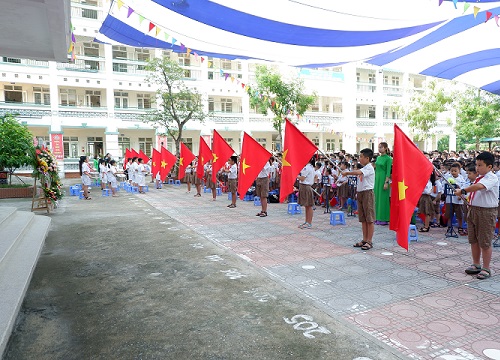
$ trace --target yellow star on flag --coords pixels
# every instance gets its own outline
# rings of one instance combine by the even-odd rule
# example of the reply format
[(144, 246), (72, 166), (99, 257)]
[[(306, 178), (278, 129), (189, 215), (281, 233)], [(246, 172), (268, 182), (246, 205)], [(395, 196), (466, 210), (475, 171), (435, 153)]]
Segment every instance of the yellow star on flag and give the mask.
[(167, 168), (165, 167), (169, 164), (167, 163), (166, 162), (162, 160), (161, 165), (162, 168)]
[(153, 162), (152, 164), (155, 168), (156, 166), (156, 162)]
[(213, 157), (213, 163), (215, 163), (218, 159), (217, 155), (214, 153), (212, 153)]
[(282, 162), (282, 166), (291, 166), (291, 164), (286, 160), (287, 152), (288, 154), (288, 149), (286, 149), (283, 153)]
[(179, 160), (179, 166), (183, 166), (183, 159), (182, 156)]
[(404, 184), (404, 178), (403, 181), (398, 182), (398, 188), (399, 196), (399, 200), (404, 200), (406, 198), (406, 194), (405, 193), (408, 188), (409, 187)]
[(201, 156), (201, 163), (204, 164), (204, 158), (205, 157)]
[(248, 168), (252, 166), (246, 164), (246, 158), (244, 158), (242, 164), (242, 169), (244, 176), (246, 172), (247, 167)]

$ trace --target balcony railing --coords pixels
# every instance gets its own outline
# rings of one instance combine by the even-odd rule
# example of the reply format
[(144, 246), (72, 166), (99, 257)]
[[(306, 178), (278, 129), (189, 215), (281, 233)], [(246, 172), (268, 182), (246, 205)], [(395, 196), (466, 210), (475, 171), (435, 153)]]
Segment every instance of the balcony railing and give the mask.
[(142, 108), (115, 108), (115, 118), (117, 118), (126, 121), (142, 121), (142, 116), (148, 112), (149, 111), (156, 110), (151, 108), (146, 109)]
[(376, 85), (373, 84), (371, 85), (368, 84), (362, 85), (358, 83), (357, 87), (357, 91), (360, 92), (368, 92), (372, 93), (376, 92)]
[(390, 86), (386, 85), (383, 87), (383, 91), (385, 95), (390, 96), (394, 96), (399, 97), (403, 96), (403, 88), (398, 86)]
[(231, 113), (215, 112), (211, 112), (208, 117), (209, 117), (209, 120), (219, 124), (236, 124), (243, 121), (243, 114), (241, 113)]
[(373, 120), (374, 121), (362, 120), (356, 120), (356, 126), (359, 127), (375, 127), (377, 125), (377, 121)]
[(8, 102), (2, 101), (0, 104), (0, 115), (2, 116), (8, 113), (13, 114), (17, 114), (22, 117), (40, 118), (46, 116), (51, 116), (50, 105), (22, 102)]
[(96, 73), (104, 70), (104, 66), (105, 62), (103, 58), (84, 57), (86, 58), (82, 58), (76, 59), (74, 63), (57, 63), (57, 69), (62, 70), (72, 71), (87, 72)]
[(339, 123), (341, 122), (343, 118), (342, 114), (336, 113), (315, 113), (307, 112), (304, 114), (304, 118), (316, 124), (332, 124)]
[(83, 4), (72, 2), (71, 5), (71, 18), (82, 18), (86, 19), (103, 21), (105, 14), (101, 9), (95, 6)]
[(22, 59), (6, 57), (1, 57), (0, 55), (0, 64), (8, 65), (21, 66), (39, 67), (43, 67), (48, 68), (49, 64), (47, 61), (40, 61), (29, 59)]
[[(61, 117), (89, 118), (108, 118), (108, 112), (106, 107), (85, 107), (87, 108), (80, 107), (72, 107), (60, 106), (57, 114)], [(83, 110), (87, 109), (89, 110)]]

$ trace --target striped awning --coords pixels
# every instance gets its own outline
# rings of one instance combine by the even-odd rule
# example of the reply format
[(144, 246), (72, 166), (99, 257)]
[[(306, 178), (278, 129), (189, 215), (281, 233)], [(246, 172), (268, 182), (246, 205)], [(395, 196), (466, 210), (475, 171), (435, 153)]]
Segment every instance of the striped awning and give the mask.
[(248, 1), (224, 0), (114, 0), (96, 39), (101, 42), (133, 46), (171, 49), (177, 52), (187, 52), (197, 56), (211, 56), (229, 59), (257, 59), (284, 63), (301, 67), (324, 67), (360, 61), (390, 69), (460, 81), (500, 95), (500, 29), (499, 25), (500, 1), (485, 0), (466, 2), (456, 0), (443, 2), (439, 5), (440, 0), (357, 0), (345, 1), (319, 0), (254, 0)]

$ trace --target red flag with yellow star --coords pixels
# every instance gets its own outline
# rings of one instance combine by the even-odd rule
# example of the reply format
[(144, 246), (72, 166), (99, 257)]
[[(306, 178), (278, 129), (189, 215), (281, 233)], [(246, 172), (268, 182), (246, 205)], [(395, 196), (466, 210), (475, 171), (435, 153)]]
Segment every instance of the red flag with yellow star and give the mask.
[(309, 161), (317, 149), (316, 145), (310, 140), (287, 119), (285, 120), (285, 132), (282, 156), (282, 169), (280, 191), (280, 202), (283, 202), (288, 195), (292, 193), (294, 184), (298, 175), (303, 168)]
[(123, 168), (125, 171), (126, 167), (127, 162), (128, 164), (128, 159), (133, 157), (132, 154), (132, 152), (127, 148), (125, 152), (123, 163)]
[(260, 144), (254, 139), (246, 133), (244, 133), (241, 156), (240, 157), (238, 187), (238, 191), (241, 201), (244, 197), (249, 188), (271, 156), (271, 154)]
[(423, 154), (421, 150), (411, 141), (397, 125), (394, 125), (394, 148), (393, 155), (391, 195), (390, 216), (390, 229), (396, 231), (396, 238), (399, 245), (407, 250), (409, 245), (408, 238), (409, 227), (412, 215), (433, 170), (433, 165)]
[(204, 139), (200, 135), (200, 142), (198, 159), (197, 170), (197, 177), (201, 180), (204, 176), (204, 165), (209, 161), (212, 159), (212, 152), (208, 145), (206, 143)]
[(187, 146), (182, 142), (180, 144), (179, 164), (178, 179), (182, 179), (185, 175), (185, 171), (187, 166), (195, 159), (195, 156)]
[(163, 146), (161, 150), (160, 172), (160, 176), (162, 181), (164, 181), (172, 167), (174, 166), (177, 160), (177, 158), (170, 152), (165, 148)]
[(214, 129), (213, 138), (212, 153), (213, 157), (212, 168), (212, 181), (216, 184), (217, 173), (225, 164), (228, 160), (234, 153), (234, 151), (227, 143), (221, 135)]
[(154, 149), (153, 148), (152, 163), (152, 175), (153, 179), (155, 178), (157, 174), (160, 170), (161, 158), (161, 154), (158, 150)]

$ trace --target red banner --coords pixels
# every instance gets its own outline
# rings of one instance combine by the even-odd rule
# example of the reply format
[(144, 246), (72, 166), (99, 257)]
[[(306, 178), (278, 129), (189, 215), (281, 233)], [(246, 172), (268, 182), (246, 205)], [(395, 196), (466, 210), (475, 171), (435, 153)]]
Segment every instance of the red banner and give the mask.
[(64, 158), (63, 138), (63, 134), (51, 134), (51, 149), (54, 156), (55, 156), (57, 160), (63, 160)]

